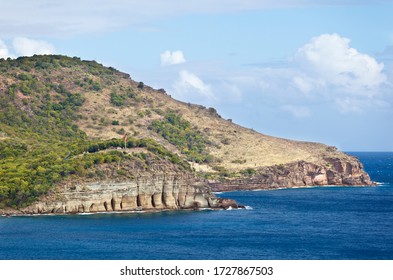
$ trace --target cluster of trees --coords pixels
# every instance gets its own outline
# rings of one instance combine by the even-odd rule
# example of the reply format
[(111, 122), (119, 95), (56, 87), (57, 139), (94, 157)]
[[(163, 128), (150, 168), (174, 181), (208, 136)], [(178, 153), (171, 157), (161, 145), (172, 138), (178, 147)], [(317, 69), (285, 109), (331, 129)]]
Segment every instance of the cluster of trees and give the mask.
[(30, 92), (28, 99), (22, 99), (16, 98), (16, 90), (23, 91), (20, 84), (13, 84), (8, 87), (6, 94), (0, 94), (0, 113), (1, 123), (11, 126), (20, 133), (31, 134), (37, 133), (41, 135), (56, 135), (60, 138), (65, 137), (84, 137), (84, 133), (78, 129), (73, 121), (79, 118), (78, 110), (83, 104), (85, 100), (82, 94), (69, 92), (61, 87), (57, 87), (57, 91), (58, 95), (53, 96), (47, 88), (38, 93), (34, 88), (27, 86), (26, 91)]
[(96, 91), (100, 91), (103, 87), (99, 81), (95, 80), (86, 77), (82, 80), (77, 79), (77, 80), (73, 82), (80, 87), (85, 89), (86, 90)]
[(168, 112), (165, 116), (163, 120), (154, 120), (149, 127), (149, 129), (154, 131), (160, 135), (178, 148), (179, 148), (181, 152), (187, 156), (187, 159), (193, 162), (201, 163), (203, 162), (208, 163), (213, 161), (213, 157), (207, 153), (206, 149), (206, 145), (210, 142), (206, 140), (201, 132), (194, 128), (192, 128), (190, 122), (186, 121), (179, 115), (173, 112)]
[(46, 153), (43, 149), (37, 149), (32, 153), (24, 153), (24, 157), (18, 156), (9, 156), (0, 160), (0, 206), (19, 207), (23, 207), (28, 205), (38, 198), (39, 196), (48, 192), (52, 186), (69, 176), (74, 175), (80, 177), (86, 177), (95, 164), (118, 162), (127, 155), (117, 151), (113, 151), (103, 154), (85, 154), (72, 157), (68, 156), (66, 147), (57, 146), (58, 149), (52, 148), (46, 149)]
[(150, 138), (137, 139), (137, 138), (128, 137), (125, 144), (123, 139), (114, 139), (92, 143), (87, 146), (85, 150), (90, 153), (94, 153), (108, 149), (113, 148), (124, 148), (125, 145), (127, 149), (128, 148), (145, 148), (152, 153), (156, 155), (160, 158), (164, 158), (168, 160), (172, 163), (177, 164), (181, 169), (186, 170), (190, 170), (188, 163), (183, 160), (177, 155), (173, 153), (152, 139)]
[(82, 60), (78, 57), (69, 57), (61, 55), (35, 55), (30, 57), (19, 57), (15, 59), (8, 58), (6, 59), (0, 58), (0, 72), (6, 72), (12, 69), (17, 68), (28, 72), (34, 69), (41, 70), (52, 70), (62, 68), (83, 67), (85, 71), (93, 75), (99, 76), (112, 75), (120, 72), (112, 67), (107, 68), (100, 64), (95, 61), (90, 61)]
[(124, 91), (119, 93), (117, 91), (113, 90), (110, 95), (110, 100), (111, 104), (112, 104), (119, 107), (132, 105), (131, 104), (131, 102), (141, 102), (141, 97), (136, 94), (132, 89), (133, 88), (128, 88)]

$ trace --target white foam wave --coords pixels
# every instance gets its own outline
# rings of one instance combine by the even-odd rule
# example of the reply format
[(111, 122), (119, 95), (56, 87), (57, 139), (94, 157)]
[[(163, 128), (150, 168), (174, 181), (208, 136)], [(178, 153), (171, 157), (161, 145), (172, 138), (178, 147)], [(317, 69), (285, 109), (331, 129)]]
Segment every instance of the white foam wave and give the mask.
[(254, 209), (250, 206), (246, 206), (237, 208), (234, 208), (230, 206), (224, 210), (235, 211), (248, 210), (252, 210)]

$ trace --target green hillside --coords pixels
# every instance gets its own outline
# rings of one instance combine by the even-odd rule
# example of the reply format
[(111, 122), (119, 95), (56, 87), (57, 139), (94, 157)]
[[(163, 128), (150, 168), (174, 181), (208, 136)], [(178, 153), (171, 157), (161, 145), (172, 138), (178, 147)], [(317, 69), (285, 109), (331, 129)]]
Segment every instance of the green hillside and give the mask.
[[(129, 136), (125, 144), (121, 135), (111, 139), (91, 139), (75, 123), (82, 118), (81, 108), (87, 99), (94, 98), (94, 93), (99, 92), (105, 83), (111, 83), (120, 73), (113, 69), (106, 68), (94, 62), (83, 62), (79, 59), (60, 56), (37, 56), (29, 58), (19, 58), (15, 60), (0, 60), (0, 206), (23, 207), (37, 199), (40, 195), (45, 194), (56, 184), (71, 176), (81, 178), (99, 176), (95, 171), (94, 166), (104, 164), (120, 166), (126, 161), (136, 161), (148, 163), (153, 160), (161, 159), (177, 165), (179, 169), (190, 169), (188, 163), (151, 139), (137, 139)], [(145, 148), (146, 152), (126, 153), (115, 148), (125, 146), (129, 149), (136, 148)], [(63, 69), (80, 74), (73, 79), (62, 73)], [(80, 76), (94, 77), (99, 76), (100, 82)], [(127, 172), (121, 172), (117, 171), (117, 176), (127, 176)]]

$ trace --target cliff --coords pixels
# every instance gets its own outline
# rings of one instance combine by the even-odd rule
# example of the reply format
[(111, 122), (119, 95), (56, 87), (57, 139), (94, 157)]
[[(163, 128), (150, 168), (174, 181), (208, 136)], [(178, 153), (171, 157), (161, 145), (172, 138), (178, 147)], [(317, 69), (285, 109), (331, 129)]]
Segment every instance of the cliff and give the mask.
[(20, 209), (14, 209), (0, 210), (0, 214), (16, 215), (21, 214), (64, 214), (131, 211), (153, 211), (191, 209), (195, 210), (204, 208), (217, 209), (235, 208), (242, 207), (232, 200), (219, 198), (213, 195), (206, 184), (196, 179), (192, 173), (177, 170), (168, 163), (158, 162), (160, 163), (151, 163), (147, 170), (135, 163), (131, 166), (127, 166), (129, 178), (108, 176), (110, 173), (117, 172), (108, 165), (100, 168), (104, 178), (93, 178), (84, 181), (73, 179), (58, 185), (50, 194), (42, 197), (31, 205)]
[(283, 188), (332, 185), (345, 186), (355, 186), (376, 185), (371, 180), (368, 174), (364, 171), (361, 163), (354, 158), (345, 159), (339, 158), (329, 158), (325, 159), (326, 165), (320, 165), (303, 161), (296, 162), (283, 165), (277, 165), (261, 168), (253, 175), (248, 177), (220, 180), (210, 180), (209, 184), (212, 190), (216, 192), (238, 190), (265, 190)]
[(221, 208), (219, 199), (210, 193), (208, 189), (195, 183), (193, 177), (185, 174), (145, 174), (139, 176), (134, 180), (118, 182), (112, 181), (98, 181), (89, 183), (72, 185), (72, 191), (69, 187), (64, 191), (60, 191), (54, 199), (47, 198), (46, 200), (37, 202), (21, 211), (27, 213), (39, 214), (46, 213), (87, 213), (117, 211), (148, 211), (168, 209), (188, 209), (211, 208)]

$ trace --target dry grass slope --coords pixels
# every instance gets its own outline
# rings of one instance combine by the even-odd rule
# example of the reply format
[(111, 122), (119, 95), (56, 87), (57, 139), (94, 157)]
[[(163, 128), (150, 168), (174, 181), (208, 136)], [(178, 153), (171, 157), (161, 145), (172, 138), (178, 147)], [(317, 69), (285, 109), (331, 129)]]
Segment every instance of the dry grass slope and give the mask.
[[(132, 88), (134, 92), (138, 94), (140, 101), (130, 106), (118, 107), (110, 103), (110, 92), (114, 88), (105, 88), (100, 92), (95, 93), (93, 98), (88, 98), (82, 108), (83, 117), (78, 124), (91, 138), (109, 139), (121, 135), (120, 130), (122, 129), (130, 135), (142, 138), (149, 137), (164, 145), (170, 150), (180, 155), (181, 153), (177, 148), (151, 130), (147, 129), (152, 120), (163, 119), (162, 112), (173, 111), (180, 115), (186, 120), (190, 122), (194, 128), (202, 132), (211, 144), (207, 147), (210, 154), (214, 156), (215, 162), (207, 164), (192, 164), (197, 171), (212, 171), (212, 166), (219, 165), (230, 171), (236, 171), (241, 169), (284, 164), (301, 160), (309, 162), (320, 163), (323, 157), (346, 157), (346, 155), (323, 144), (290, 140), (265, 135), (238, 125), (222, 118), (211, 108), (206, 108), (202, 106), (177, 101), (161, 90), (155, 90), (146, 86), (142, 89), (137, 88), (138, 83), (129, 79), (123, 79), (121, 75), (112, 87), (121, 88)], [(111, 125), (112, 120), (119, 120), (119, 125)]]

